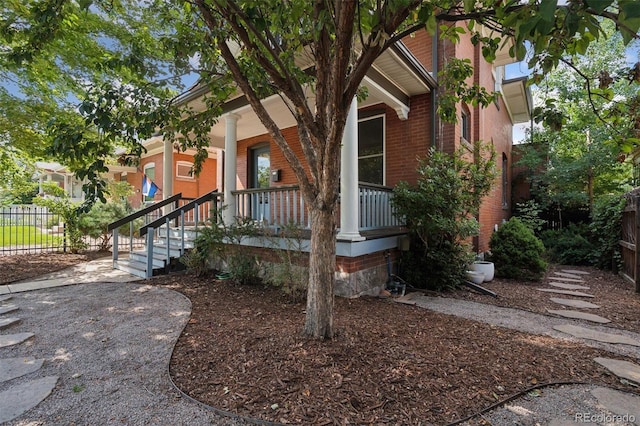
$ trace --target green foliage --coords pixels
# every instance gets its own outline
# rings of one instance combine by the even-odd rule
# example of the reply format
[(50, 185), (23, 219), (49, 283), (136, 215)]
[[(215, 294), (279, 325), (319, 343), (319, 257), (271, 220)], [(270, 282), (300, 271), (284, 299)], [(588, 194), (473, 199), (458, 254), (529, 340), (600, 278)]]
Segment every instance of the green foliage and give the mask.
[(591, 256), (593, 265), (599, 268), (606, 269), (610, 269), (616, 272), (621, 268), (622, 261), (619, 243), (621, 239), (622, 225), (622, 215), (625, 205), (625, 198), (618, 196), (609, 195), (601, 197), (597, 200), (592, 211), (591, 220), (589, 227), (594, 248)]
[(180, 260), (187, 268), (198, 276), (203, 275), (209, 271), (212, 265), (220, 264), (225, 252), (225, 228), (221, 225), (221, 212), (213, 221), (211, 218), (206, 226), (198, 228), (198, 234), (194, 242), (194, 248), (183, 255)]
[[(277, 235), (271, 236), (265, 236), (264, 240), (268, 242), (267, 246), (274, 250), (278, 258), (278, 262), (268, 264), (265, 268), (265, 275), (264, 280), (269, 284), (279, 288), (288, 295), (295, 301), (301, 301), (305, 300), (309, 275), (308, 267), (303, 264), (307, 258), (307, 254), (304, 250), (304, 232), (302, 228), (295, 223), (291, 222), (283, 227)], [(281, 241), (285, 246), (279, 245)]]
[(47, 182), (43, 184), (43, 194), (33, 199), (34, 204), (47, 207), (49, 211), (60, 216), (65, 224), (65, 234), (68, 246), (72, 253), (77, 253), (87, 247), (83, 239), (83, 234), (80, 228), (80, 222), (84, 210), (80, 204), (71, 202), (69, 196), (64, 190), (54, 183)]
[(542, 209), (536, 201), (532, 199), (522, 203), (517, 203), (514, 215), (519, 218), (522, 223), (534, 232), (534, 234), (538, 234), (542, 229), (546, 221), (540, 217)]
[[(114, 201), (103, 202), (94, 204), (90, 211), (82, 215), (78, 223), (78, 228), (83, 235), (87, 235), (99, 241), (99, 250), (106, 251), (111, 247), (111, 242), (112, 234), (108, 229), (109, 224), (131, 213), (131, 209), (126, 203)], [(129, 235), (129, 223), (122, 226), (118, 231), (124, 235)]]
[(478, 143), (475, 147), (475, 162), (466, 162), (463, 157), (468, 154), (465, 147), (451, 155), (431, 149), (429, 157), (420, 160), (418, 168), (419, 179), (414, 186), (401, 181), (394, 190), (393, 204), (400, 215), (406, 217), (409, 230), (419, 242), (420, 254), (411, 255), (411, 259), (405, 259), (407, 266), (424, 272), (428, 280), (418, 279), (422, 272), (411, 272), (406, 276), (416, 275), (416, 286), (419, 282), (438, 289), (455, 288), (463, 279), (466, 266), (472, 258), (466, 239), (478, 233), (479, 227), (476, 218), (483, 197), (487, 195), (496, 176), (495, 165), (495, 153), (492, 148)]
[(547, 230), (541, 233), (541, 239), (547, 251), (547, 255), (550, 261), (561, 264), (568, 265), (591, 265), (592, 261), (594, 246), (590, 241), (589, 227), (586, 224), (571, 224), (558, 230)]
[(493, 234), (490, 240), (491, 255), (489, 260), (495, 263), (496, 276), (501, 277), (528, 280), (540, 280), (546, 270), (547, 265), (543, 258), (544, 247), (541, 241), (516, 217), (512, 217)]

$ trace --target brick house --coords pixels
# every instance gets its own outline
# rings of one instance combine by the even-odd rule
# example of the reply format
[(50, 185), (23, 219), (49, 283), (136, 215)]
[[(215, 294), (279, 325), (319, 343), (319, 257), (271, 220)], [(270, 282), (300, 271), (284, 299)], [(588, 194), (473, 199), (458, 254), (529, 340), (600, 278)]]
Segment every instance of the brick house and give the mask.
[[(471, 142), (479, 140), (492, 143), (497, 153), (498, 179), (490, 195), (484, 200), (479, 217), (482, 232), (473, 240), (476, 251), (485, 251), (494, 228), (510, 216), (511, 147), (513, 124), (529, 120), (531, 103), (524, 79), (504, 80), (504, 66), (513, 61), (504, 50), (491, 65), (483, 59), (480, 46), (474, 46), (467, 37), (457, 44), (435, 38), (424, 32), (418, 32), (393, 46), (378, 58), (362, 83), (368, 90), (368, 98), (352, 105), (343, 140), (340, 216), (337, 246), (338, 264), (336, 292), (342, 295), (377, 294), (387, 278), (385, 253), (396, 254), (405, 232), (391, 210), (389, 202), (392, 187), (400, 181), (416, 182), (417, 157), (424, 157), (432, 145), (449, 153), (462, 146), (471, 149)], [(226, 221), (236, 216), (248, 216), (275, 228), (292, 219), (304, 227), (309, 225), (293, 172), (242, 94), (227, 101), (223, 115), (210, 132), (212, 158), (198, 179), (188, 181), (177, 176), (178, 169), (189, 162), (188, 156), (174, 153), (170, 143), (158, 140), (139, 166), (147, 171), (153, 163), (155, 181), (164, 182), (162, 197), (183, 191), (183, 195), (200, 194), (217, 187), (224, 195)], [(458, 105), (458, 124), (442, 123), (436, 113), (438, 91), (437, 74), (448, 57), (470, 58), (474, 67), (473, 82), (503, 94), (495, 103), (484, 109), (468, 105)], [(262, 100), (292, 146), (300, 150), (295, 120), (277, 95)], [(201, 99), (207, 88), (195, 87), (180, 98), (196, 110), (205, 107)], [(170, 191), (162, 169), (171, 164), (175, 181)], [(258, 242), (246, 241), (254, 252), (268, 256)], [(126, 177), (132, 184), (140, 184), (141, 174)]]

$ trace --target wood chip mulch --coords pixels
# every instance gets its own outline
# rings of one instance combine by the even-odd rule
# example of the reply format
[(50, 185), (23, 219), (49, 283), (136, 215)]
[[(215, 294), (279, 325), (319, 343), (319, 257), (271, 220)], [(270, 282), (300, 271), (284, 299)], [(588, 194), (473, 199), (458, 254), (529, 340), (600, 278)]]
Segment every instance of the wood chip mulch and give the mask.
[[(238, 286), (229, 281), (195, 277), (187, 274), (155, 278), (149, 283), (173, 288), (189, 297), (193, 306), (191, 318), (177, 344), (171, 360), (170, 371), (174, 382), (189, 395), (209, 405), (248, 417), (289, 424), (341, 425), (348, 424), (446, 424), (469, 415), (537, 384), (562, 381), (582, 381), (621, 387), (619, 382), (591, 359), (598, 356), (613, 357), (610, 353), (564, 340), (527, 334), (375, 298), (337, 299), (335, 319), (340, 334), (331, 341), (317, 341), (300, 336), (304, 320), (304, 304), (289, 302), (278, 290), (257, 286)], [(585, 279), (596, 299), (589, 300), (602, 306), (597, 313), (612, 320), (611, 326), (640, 331), (640, 295), (635, 294), (632, 286), (613, 274), (589, 268), (579, 268), (592, 273)], [(552, 295), (537, 292), (540, 283), (495, 280), (485, 286), (501, 295), (497, 300), (462, 289), (447, 295), (546, 314), (546, 309), (564, 309), (549, 300)], [(44, 254), (0, 257), (0, 284), (41, 275), (90, 259), (83, 255)]]
[(506, 397), (540, 383), (563, 381), (575, 381), (614, 385), (619, 383), (593, 361), (594, 356), (612, 356), (604, 351), (545, 336), (535, 336), (376, 298), (336, 299), (335, 321), (340, 332), (338, 337), (329, 341), (317, 341), (300, 336), (304, 320), (304, 305), (288, 302), (277, 290), (261, 287), (238, 286), (230, 282), (184, 275), (156, 278), (151, 282), (171, 287), (186, 294), (193, 303), (192, 316), (174, 350), (170, 370), (175, 383), (190, 396), (214, 407), (248, 417), (287, 424), (341, 425), (348, 424), (445, 424), (470, 415)]

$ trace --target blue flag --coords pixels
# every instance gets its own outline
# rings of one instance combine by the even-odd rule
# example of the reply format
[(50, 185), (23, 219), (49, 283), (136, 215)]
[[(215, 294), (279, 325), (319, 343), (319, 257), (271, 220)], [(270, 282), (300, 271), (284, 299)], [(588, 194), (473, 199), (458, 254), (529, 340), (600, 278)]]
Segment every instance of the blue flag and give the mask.
[(146, 197), (154, 197), (154, 196), (158, 189), (157, 185), (145, 174), (143, 177), (142, 190), (143, 195)]

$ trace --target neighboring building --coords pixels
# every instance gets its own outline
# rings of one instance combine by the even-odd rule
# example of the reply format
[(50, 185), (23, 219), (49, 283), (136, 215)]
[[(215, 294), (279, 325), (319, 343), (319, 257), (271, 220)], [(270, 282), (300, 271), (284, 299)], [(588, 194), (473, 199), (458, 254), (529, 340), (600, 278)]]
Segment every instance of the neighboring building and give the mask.
[[(471, 149), (473, 141), (481, 140), (492, 143), (497, 153), (498, 180), (491, 193), (484, 201), (480, 212), (481, 234), (474, 241), (476, 251), (485, 251), (495, 226), (511, 216), (511, 153), (513, 124), (530, 120), (531, 101), (524, 79), (504, 80), (504, 65), (513, 61), (504, 50), (492, 65), (484, 61), (480, 46), (474, 46), (467, 37), (458, 44), (432, 38), (425, 32), (419, 32), (392, 47), (378, 58), (362, 83), (369, 90), (367, 99), (352, 106), (351, 114), (357, 114), (357, 121), (346, 129), (343, 141), (340, 217), (337, 251), (337, 293), (347, 295), (376, 293), (385, 282), (387, 274), (384, 254), (389, 250), (394, 255), (404, 231), (393, 217), (389, 203), (390, 189), (400, 181), (416, 182), (417, 157), (426, 156), (431, 145), (450, 153), (461, 146)], [(201, 176), (198, 195), (218, 186), (224, 194), (226, 221), (237, 215), (250, 216), (261, 222), (277, 227), (283, 221), (294, 219), (303, 227), (308, 225), (303, 203), (295, 188), (296, 179), (280, 151), (274, 143), (242, 94), (238, 93), (225, 107), (225, 113), (210, 132), (211, 145), (217, 156)], [(502, 93), (502, 97), (484, 109), (470, 105), (458, 105), (458, 124), (443, 123), (437, 116), (437, 72), (449, 57), (470, 58), (475, 70), (473, 82)], [(295, 119), (277, 95), (262, 101), (294, 149), (300, 150)], [(181, 154), (174, 154), (171, 145), (165, 142), (161, 151), (152, 150), (144, 157), (140, 167), (146, 169), (152, 162), (155, 166), (155, 180), (159, 181), (159, 164), (173, 164), (175, 174), (180, 161), (190, 161)], [(206, 91), (206, 87), (195, 87), (180, 98), (196, 110), (206, 108), (202, 98)], [(162, 192), (164, 198), (178, 192), (183, 182), (176, 182), (172, 191)], [(265, 253), (255, 242), (255, 253)]]
[[(173, 145), (165, 143), (161, 137), (156, 137), (143, 142), (147, 152), (141, 156), (139, 164), (130, 171), (116, 174), (115, 179), (128, 182), (135, 188), (135, 194), (129, 197), (129, 201), (134, 208), (139, 208), (144, 204), (167, 198), (171, 195), (181, 193), (184, 199), (194, 198), (212, 191), (218, 188), (217, 183), (219, 181), (217, 160), (218, 150), (211, 148), (208, 157), (203, 165), (201, 173), (197, 176), (192, 173), (193, 155), (188, 151), (184, 153), (171, 153), (169, 164), (171, 168), (171, 173), (165, 175), (166, 164), (164, 152), (166, 147), (173, 151)], [(145, 175), (159, 187), (154, 197), (148, 197), (143, 194), (142, 182)]]

